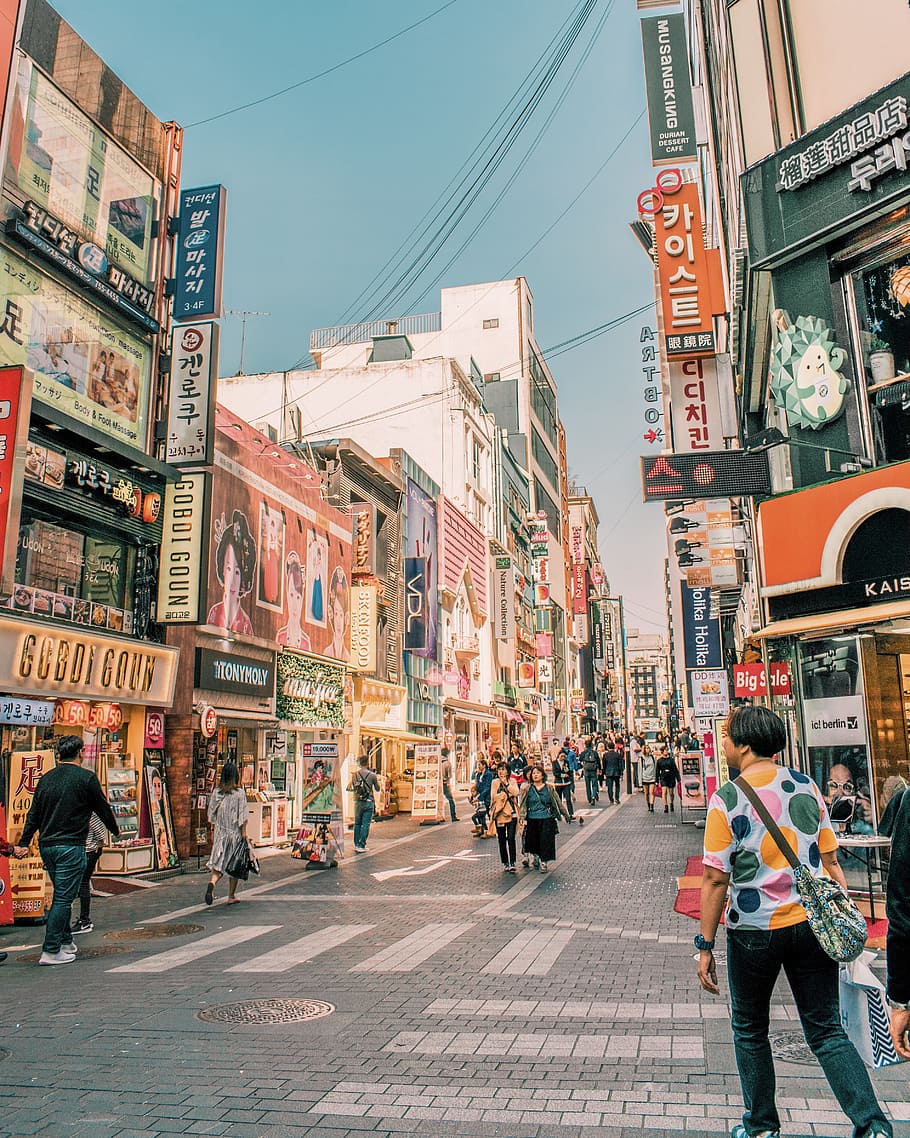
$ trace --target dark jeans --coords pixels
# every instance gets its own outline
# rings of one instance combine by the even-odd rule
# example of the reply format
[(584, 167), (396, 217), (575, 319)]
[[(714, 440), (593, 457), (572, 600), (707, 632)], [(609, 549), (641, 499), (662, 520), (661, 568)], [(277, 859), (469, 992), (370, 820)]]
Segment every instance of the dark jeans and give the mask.
[(77, 846), (59, 845), (39, 846), (42, 859), (53, 885), (53, 901), (47, 916), (43, 948), (47, 953), (57, 953), (63, 943), (72, 943), (72, 932), (70, 922), (72, 904), (78, 893), (85, 868), (86, 856), (84, 843)]
[(496, 825), (501, 862), (505, 866), (514, 866), (516, 861), (516, 822), (514, 819), (504, 825)]
[(586, 791), (589, 804), (593, 804), (598, 799), (599, 795), (598, 772), (596, 771), (585, 772), (585, 779)]
[(475, 808), (475, 812), (472, 816), (471, 820), (475, 826), (481, 829), (486, 829), (488, 822), (489, 803), (482, 799), (479, 799), (474, 802)]
[(90, 884), (92, 876), (102, 852), (101, 848), (93, 851), (87, 851), (85, 867), (80, 885), (78, 894), (80, 905), (79, 920), (90, 921), (91, 893)]
[(568, 815), (570, 819), (574, 817), (573, 790), (572, 783), (557, 786), (557, 792), (562, 798), (565, 804)]
[(450, 786), (448, 782), (443, 782), (443, 793), (448, 803), (450, 809), (451, 819), (453, 822), (457, 820), (455, 803)]
[(620, 791), (621, 775), (609, 775), (607, 778), (607, 791), (610, 803), (619, 803), (620, 799)]
[(817, 1058), (842, 1109), (854, 1124), (854, 1138), (861, 1138), (874, 1121), (890, 1135), (892, 1130), (878, 1103), (865, 1066), (841, 1026), (839, 1007), (838, 965), (823, 952), (806, 921), (796, 925), (774, 930), (728, 930), (727, 935), (728, 976), (731, 995), (734, 1045), (745, 1107), (743, 1123), (750, 1136), (765, 1130), (779, 1131), (780, 1121), (775, 1102), (775, 1074), (769, 1038), (770, 1000), (777, 978), (783, 968), (794, 997), (806, 1041)]
[(371, 797), (369, 800), (355, 802), (353, 838), (355, 847), (365, 848), (374, 812), (374, 802)]

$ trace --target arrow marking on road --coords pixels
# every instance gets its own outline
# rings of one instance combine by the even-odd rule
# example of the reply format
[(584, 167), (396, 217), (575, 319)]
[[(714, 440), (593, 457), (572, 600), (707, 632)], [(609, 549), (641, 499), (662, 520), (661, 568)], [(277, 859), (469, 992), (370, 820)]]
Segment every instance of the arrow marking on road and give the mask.
[(381, 882), (392, 878), (401, 877), (420, 876), (428, 874), (444, 866), (454, 862), (464, 862), (480, 860), (490, 855), (483, 854), (474, 854), (470, 848), (451, 856), (445, 856), (433, 858), (416, 859), (417, 863), (424, 862), (430, 863), (418, 869), (412, 865), (392, 870), (376, 872), (370, 875)]

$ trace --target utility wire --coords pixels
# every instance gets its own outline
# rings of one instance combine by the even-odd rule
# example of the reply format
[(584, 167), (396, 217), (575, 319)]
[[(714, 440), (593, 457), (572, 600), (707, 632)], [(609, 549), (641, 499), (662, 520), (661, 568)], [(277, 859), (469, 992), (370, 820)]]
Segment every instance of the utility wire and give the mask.
[(390, 36), (322, 71), (274, 92), (189, 124), (184, 128), (187, 130), (210, 123), (263, 104), (329, 75), (378, 50), (432, 19), (459, 1), (448, 0), (432, 12)]

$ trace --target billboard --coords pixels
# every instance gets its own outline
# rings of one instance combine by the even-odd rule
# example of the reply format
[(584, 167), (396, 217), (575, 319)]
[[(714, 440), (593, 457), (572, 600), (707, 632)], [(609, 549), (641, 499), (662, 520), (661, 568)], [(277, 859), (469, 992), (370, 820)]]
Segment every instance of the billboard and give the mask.
[(218, 406), (210, 525), (208, 530), (207, 625), (279, 643), (283, 646), (347, 661), (350, 655), (351, 518), (322, 501), (318, 475), (226, 410)]
[(219, 353), (219, 326), (211, 322), (173, 326), (168, 401), (168, 420), (166, 446), (166, 462), (182, 466), (211, 464), (214, 444), (214, 412)]
[(493, 578), (494, 610), (494, 634), (497, 640), (504, 642), (514, 641), (516, 633), (515, 594), (515, 573), (510, 556), (496, 557)]
[(690, 81), (685, 20), (682, 12), (641, 19), (641, 27), (652, 162), (654, 166), (696, 162), (697, 152), (691, 81)]
[(723, 449), (724, 442), (717, 357), (670, 359), (669, 364), (670, 404), (674, 452), (688, 453)]
[(705, 498), (706, 494), (716, 497), (766, 496), (772, 493), (768, 451), (754, 452), (731, 450), (688, 454), (664, 454), (641, 457), (641, 470), (644, 501), (656, 501)]
[(8, 134), (9, 140), (4, 180), (16, 188), (18, 196), (31, 200), (102, 249), (110, 261), (146, 285), (155, 274), (153, 226), (159, 212), (160, 184), (56, 87), (27, 57), (21, 56), (10, 108)]
[(22, 496), (22, 489), (31, 389), (31, 377), (20, 368), (0, 368), (0, 568), (5, 581), (10, 582), (14, 574), (17, 542), (13, 540), (8, 548), (7, 541), (9, 533), (18, 534)]
[(227, 192), (224, 186), (216, 185), (202, 188), (181, 190), (173, 310), (173, 316), (176, 321), (221, 317), (224, 231)]
[(156, 619), (158, 623), (198, 623), (203, 572), (202, 559), (204, 550), (202, 537), (205, 530), (206, 472), (187, 472), (178, 482), (166, 484), (162, 514), (162, 533)]
[(436, 502), (409, 478), (407, 484), (407, 532), (405, 546), (405, 626), (404, 649), (429, 659), (436, 659), (438, 630), (438, 542)]
[(710, 617), (711, 589), (706, 587), (692, 587), (680, 581), (683, 627), (684, 656), (686, 669), (718, 669), (722, 667), (722, 654), (719, 619)]
[(148, 409), (153, 355), (150, 345), (6, 247), (0, 247), (0, 273), (4, 294), (0, 316), (0, 366), (27, 367), (34, 372), (33, 399), (61, 411), (76, 420), (140, 451), (146, 451)]

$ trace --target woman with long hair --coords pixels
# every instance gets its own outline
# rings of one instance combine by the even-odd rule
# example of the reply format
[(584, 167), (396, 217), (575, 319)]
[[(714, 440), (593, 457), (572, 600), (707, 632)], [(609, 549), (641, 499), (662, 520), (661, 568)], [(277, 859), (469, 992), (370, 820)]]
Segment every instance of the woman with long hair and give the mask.
[(547, 774), (542, 764), (534, 763), (528, 770), (529, 779), (522, 789), (519, 807), (519, 818), (524, 834), (524, 844), (527, 855), (533, 859), (533, 865), (543, 873), (548, 872), (550, 862), (555, 861), (556, 849), (557, 817), (562, 816), (568, 821), (570, 817), (560, 797), (547, 781)]
[[(246, 831), (248, 812), (246, 793), (239, 784), (239, 772), (236, 762), (228, 761), (223, 766), (218, 786), (210, 796), (208, 808), (208, 819), (215, 826), (211, 853), (207, 866), (211, 871), (211, 877), (205, 893), (205, 904), (212, 905), (214, 890), (220, 878), (225, 875), (225, 866), (236, 848), (239, 839), (246, 841)], [(236, 892), (238, 879), (229, 876), (228, 903), (237, 903)]]

